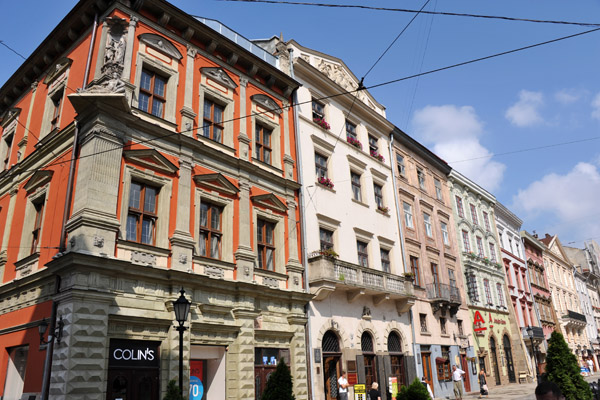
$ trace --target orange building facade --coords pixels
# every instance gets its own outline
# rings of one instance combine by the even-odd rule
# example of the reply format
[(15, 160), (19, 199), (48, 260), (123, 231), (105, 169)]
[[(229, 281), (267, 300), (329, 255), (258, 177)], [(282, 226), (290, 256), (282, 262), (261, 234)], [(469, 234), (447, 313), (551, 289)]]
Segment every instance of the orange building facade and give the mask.
[[(291, 368), (296, 398), (308, 399), (304, 307), (311, 296), (306, 293), (301, 259), (295, 131), (291, 96), (298, 83), (277, 69), (277, 59), (215, 21), (195, 19), (162, 0), (100, 2), (81, 0), (1, 89), (0, 198), (0, 394), (4, 398), (161, 399), (169, 380), (178, 378), (179, 345), (172, 305), (182, 287), (192, 306), (184, 338), (184, 389), (192, 379), (209, 398), (258, 398), (275, 366), (283, 359)], [(49, 325), (41, 339), (38, 328)]]

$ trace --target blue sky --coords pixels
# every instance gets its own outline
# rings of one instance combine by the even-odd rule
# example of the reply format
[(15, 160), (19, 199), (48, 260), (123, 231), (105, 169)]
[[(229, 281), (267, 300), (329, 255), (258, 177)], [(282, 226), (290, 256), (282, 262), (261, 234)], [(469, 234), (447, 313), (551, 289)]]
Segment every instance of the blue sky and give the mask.
[[(431, 149), (457, 169), (487, 189), (524, 221), (524, 228), (559, 235), (561, 241), (581, 248), (583, 239), (600, 238), (600, 86), (600, 31), (571, 39), (374, 89), (370, 92), (387, 108), (388, 119)], [(216, 19), (248, 38), (264, 38), (282, 34), (285, 40), (294, 39), (302, 45), (343, 59), (358, 78), (362, 77), (413, 16), (407, 13), (271, 4), (226, 2), (210, 0), (180, 0), (172, 3), (190, 14)], [(592, 29), (588, 27), (543, 24), (421, 14), (364, 80), (366, 87), (422, 72)], [(600, 23), (600, 1), (533, 0), (529, 1), (507, 0), (499, 2), (468, 0), (431, 0), (424, 10), (555, 20)], [(0, 27), (0, 39), (27, 57), (68, 12), (77, 1), (61, 0), (48, 7), (46, 1), (29, 0), (4, 4)], [(329, 4), (360, 4), (378, 7), (420, 9), (425, 1), (360, 0), (321, 0)], [(23, 61), (1, 45), (0, 83), (6, 81)], [(590, 138), (597, 139), (525, 152), (516, 151)]]

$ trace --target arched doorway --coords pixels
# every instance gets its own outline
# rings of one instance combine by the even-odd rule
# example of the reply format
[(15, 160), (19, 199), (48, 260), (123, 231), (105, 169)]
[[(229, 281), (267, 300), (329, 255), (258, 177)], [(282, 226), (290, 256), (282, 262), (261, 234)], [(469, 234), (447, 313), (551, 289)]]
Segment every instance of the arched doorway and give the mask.
[(500, 376), (500, 372), (498, 363), (496, 346), (496, 342), (494, 337), (490, 337), (490, 345), (491, 359), (492, 367), (494, 371), (495, 381), (496, 381), (496, 385), (500, 385), (501, 383)]
[(401, 341), (399, 334), (395, 332), (389, 332), (387, 348), (389, 355), (389, 370), (386, 364), (386, 372), (389, 377), (396, 377), (398, 384), (398, 388), (406, 385), (404, 358)]
[(323, 336), (322, 344), (323, 362), (325, 400), (335, 400), (338, 396), (338, 379), (341, 374), (341, 355), (338, 337), (333, 331), (329, 330)]
[(514, 368), (511, 345), (508, 335), (504, 335), (503, 339), (503, 343), (506, 360), (507, 367), (509, 379), (509, 382), (514, 383), (516, 382), (516, 378)]
[(361, 336), (361, 347), (362, 355), (357, 357), (357, 365), (359, 373), (359, 383), (362, 383), (366, 384), (366, 389), (370, 390), (372, 383), (377, 381), (377, 373), (376, 369), (374, 345), (372, 336), (368, 332), (364, 332)]

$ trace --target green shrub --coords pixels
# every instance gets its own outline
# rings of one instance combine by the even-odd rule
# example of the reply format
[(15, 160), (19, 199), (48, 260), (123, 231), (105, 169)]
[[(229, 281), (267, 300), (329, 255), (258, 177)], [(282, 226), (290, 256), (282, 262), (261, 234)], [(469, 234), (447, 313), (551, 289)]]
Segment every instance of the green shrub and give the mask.
[(408, 387), (403, 385), (396, 398), (398, 400), (432, 400), (426, 388), (417, 377)]
[(583, 378), (580, 373), (580, 368), (578, 364), (576, 356), (570, 350), (562, 334), (554, 330), (551, 336), (547, 353), (547, 361), (545, 369), (544, 380), (552, 382), (558, 385), (564, 395), (566, 400), (591, 400), (592, 394), (589, 385)]
[(289, 369), (284, 360), (281, 358), (275, 371), (270, 375), (265, 389), (260, 398), (260, 400), (295, 400), (295, 397), (293, 393), (293, 386), (292, 377)]
[(184, 400), (180, 393), (180, 390), (175, 380), (170, 380), (167, 386), (167, 390), (165, 396), (162, 400)]

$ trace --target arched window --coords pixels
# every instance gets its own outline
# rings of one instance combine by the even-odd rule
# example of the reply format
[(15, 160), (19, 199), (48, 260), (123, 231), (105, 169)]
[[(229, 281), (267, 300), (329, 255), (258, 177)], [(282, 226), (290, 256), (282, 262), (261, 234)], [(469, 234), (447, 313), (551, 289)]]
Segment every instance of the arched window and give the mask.
[(328, 331), (324, 334), (322, 342), (322, 350), (324, 353), (329, 352), (333, 352), (337, 353), (340, 352), (339, 343), (338, 339), (336, 335), (333, 331)]
[[(404, 361), (404, 357), (402, 353), (402, 346), (401, 339), (398, 333), (391, 331), (388, 337), (387, 349), (389, 353), (389, 369), (388, 376), (396, 377), (398, 382), (399, 386), (406, 385)], [(387, 359), (383, 362), (387, 364)], [(385, 364), (386, 370), (388, 369)]]
[(373, 340), (372, 336), (367, 332), (363, 332), (361, 339), (361, 346), (362, 354), (364, 362), (364, 376), (367, 389), (370, 389), (372, 383), (377, 381), (375, 360), (375, 356)]

